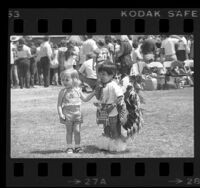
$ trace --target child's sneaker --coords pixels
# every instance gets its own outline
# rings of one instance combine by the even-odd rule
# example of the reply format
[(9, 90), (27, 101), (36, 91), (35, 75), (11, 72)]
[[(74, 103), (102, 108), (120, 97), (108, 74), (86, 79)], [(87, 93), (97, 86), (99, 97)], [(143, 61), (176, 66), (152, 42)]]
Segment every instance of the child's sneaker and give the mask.
[(67, 154), (71, 154), (74, 153), (73, 149), (71, 148), (67, 148), (66, 152)]
[(83, 153), (83, 149), (81, 147), (77, 147), (74, 149), (74, 153)]

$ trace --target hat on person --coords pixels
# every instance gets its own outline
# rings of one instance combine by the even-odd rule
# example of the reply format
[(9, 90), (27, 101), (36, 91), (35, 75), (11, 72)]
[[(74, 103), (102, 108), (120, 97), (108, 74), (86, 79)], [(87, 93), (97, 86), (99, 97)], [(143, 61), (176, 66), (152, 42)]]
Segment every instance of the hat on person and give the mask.
[(21, 37), (19, 36), (11, 36), (10, 39), (10, 41), (14, 42), (19, 40)]
[(19, 45), (25, 44), (25, 39), (23, 38), (21, 38), (17, 41), (19, 41)]

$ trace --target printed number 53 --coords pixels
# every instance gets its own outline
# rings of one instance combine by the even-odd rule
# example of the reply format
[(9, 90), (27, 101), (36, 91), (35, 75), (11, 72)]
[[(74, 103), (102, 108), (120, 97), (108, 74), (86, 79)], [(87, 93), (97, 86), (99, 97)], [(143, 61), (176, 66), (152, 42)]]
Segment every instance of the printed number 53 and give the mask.
[(9, 18), (19, 18), (20, 16), (20, 15), (19, 11), (15, 10), (9, 10), (8, 15)]

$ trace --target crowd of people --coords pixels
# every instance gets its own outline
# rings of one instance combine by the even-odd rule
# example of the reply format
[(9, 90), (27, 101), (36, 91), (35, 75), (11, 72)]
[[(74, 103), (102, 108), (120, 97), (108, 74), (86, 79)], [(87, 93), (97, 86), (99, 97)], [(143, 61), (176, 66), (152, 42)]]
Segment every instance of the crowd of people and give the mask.
[(71, 67), (78, 70), (82, 83), (87, 83), (93, 90), (97, 80), (96, 70), (105, 60), (109, 60), (116, 65), (118, 73), (122, 79), (125, 75), (144, 74), (149, 63), (154, 62), (161, 62), (162, 64), (166, 61), (176, 61), (184, 63), (185, 60), (189, 59), (193, 59), (194, 47), (193, 36), (173, 35), (168, 36), (166, 35), (152, 35), (140, 36), (135, 39), (130, 35), (105, 36), (98, 39), (99, 40), (94, 39), (92, 35), (83, 36), (83, 41), (63, 40), (56, 44), (51, 42), (51, 37), (47, 36), (36, 41), (26, 40), (26, 37), (15, 37), (11, 38), (11, 54), (10, 58), (11, 68), (11, 88), (27, 88), (34, 87), (34, 85), (42, 85), (45, 87), (49, 87), (49, 85), (61, 85), (60, 73), (65, 70)]

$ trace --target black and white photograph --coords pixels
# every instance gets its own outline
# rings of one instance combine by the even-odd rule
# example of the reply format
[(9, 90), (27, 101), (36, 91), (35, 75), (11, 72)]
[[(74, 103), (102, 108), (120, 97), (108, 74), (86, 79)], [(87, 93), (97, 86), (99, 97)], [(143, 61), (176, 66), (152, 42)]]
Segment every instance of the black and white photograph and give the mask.
[(133, 158), (194, 158), (194, 152), (194, 40), (193, 35), (175, 35), (25, 35), (21, 36), (15, 35), (10, 36), (10, 116), (10, 158), (16, 158)]

